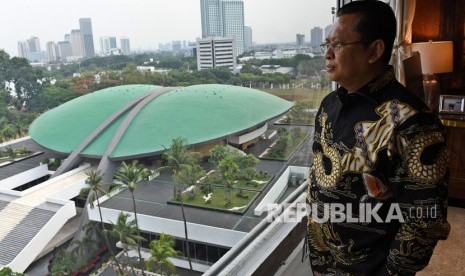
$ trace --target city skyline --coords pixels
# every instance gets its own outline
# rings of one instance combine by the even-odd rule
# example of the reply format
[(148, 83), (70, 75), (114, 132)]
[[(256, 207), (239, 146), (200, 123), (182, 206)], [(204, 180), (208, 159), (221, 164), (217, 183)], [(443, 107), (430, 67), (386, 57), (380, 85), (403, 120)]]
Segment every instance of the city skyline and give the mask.
[[(66, 8), (62, 7), (63, 2), (56, 0), (33, 1), (17, 0), (3, 5), (9, 11), (0, 18), (0, 36), (4, 39), (0, 40), (0, 49), (4, 49), (11, 55), (18, 55), (17, 43), (36, 35), (40, 40), (42, 50), (47, 42), (52, 41), (56, 42), (61, 41), (70, 30), (79, 28), (79, 18), (91, 18), (94, 37), (94, 47), (99, 50), (98, 42), (95, 38), (106, 36), (128, 37), (131, 41), (131, 49), (156, 50), (159, 44), (179, 40), (194, 41), (202, 35), (201, 27), (200, 0), (174, 0), (167, 2), (159, 0), (135, 0), (129, 5), (127, 1), (119, 0), (105, 0), (93, 2), (89, 0), (68, 0)], [(285, 2), (276, 0), (244, 0), (245, 24), (253, 29), (253, 40), (257, 43), (282, 43), (295, 41), (295, 33), (302, 33), (308, 34), (311, 28), (317, 26), (324, 27), (332, 22), (331, 7), (335, 5), (335, 1), (319, 0), (312, 1), (302, 0), (293, 0)], [(49, 15), (52, 10), (54, 16), (44, 16), (36, 11), (47, 10)]]

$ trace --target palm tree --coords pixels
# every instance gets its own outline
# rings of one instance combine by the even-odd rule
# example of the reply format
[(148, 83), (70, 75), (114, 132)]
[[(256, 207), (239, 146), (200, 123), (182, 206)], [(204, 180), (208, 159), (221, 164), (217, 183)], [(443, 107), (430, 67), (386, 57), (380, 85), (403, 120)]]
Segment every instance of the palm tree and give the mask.
[[(130, 164), (123, 161), (121, 166), (119, 170), (115, 174), (115, 179), (121, 182), (121, 186), (128, 188), (131, 193), (133, 204), (133, 210), (135, 218), (135, 226), (139, 229), (137, 214), (136, 203), (134, 193), (137, 187), (137, 184), (143, 180), (148, 180), (148, 178), (151, 174), (150, 170), (143, 167), (139, 164), (137, 160), (133, 160)], [(141, 264), (142, 270), (143, 274), (143, 260), (141, 254), (141, 247), (140, 242), (137, 247), (139, 258)]]
[[(99, 198), (99, 194), (107, 194), (104, 187), (103, 182), (103, 175), (99, 171), (95, 170), (91, 170), (86, 173), (88, 177), (85, 182), (88, 187), (81, 189), (81, 194), (88, 194), (88, 200), (90, 208), (95, 208), (94, 202), (96, 200), (99, 213), (101, 226), (104, 237), (107, 245), (111, 253), (114, 258), (120, 273), (123, 273), (121, 268), (108, 239), (106, 232), (105, 226), (103, 222), (103, 218), (100, 206)], [(81, 244), (84, 240), (84, 237), (81, 241)]]
[[(129, 214), (120, 212), (116, 224), (114, 224), (112, 230), (109, 231), (110, 234), (120, 240), (123, 246), (123, 251), (129, 261), (129, 256), (128, 251), (130, 246), (133, 247), (138, 247), (141, 241), (146, 241), (142, 236), (141, 238), (139, 229), (136, 224), (135, 220), (128, 221)], [(136, 275), (133, 267), (131, 266), (133, 274)]]
[(186, 140), (179, 137), (172, 140), (171, 148), (163, 155), (166, 161), (167, 165), (158, 169), (160, 171), (171, 171), (173, 175), (174, 191), (174, 198), (180, 201), (183, 220), (185, 233), (185, 239), (187, 250), (186, 250), (189, 263), (190, 269), (193, 270), (190, 256), (189, 247), (189, 241), (188, 237), (187, 224), (182, 196), (182, 189), (179, 187), (181, 183), (177, 183), (180, 178), (179, 176), (184, 167), (186, 171), (199, 161), (200, 154), (189, 150), (186, 145)]
[(70, 275), (72, 272), (75, 265), (75, 258), (72, 253), (65, 250), (59, 250), (57, 253), (55, 258), (54, 258), (50, 268), (50, 274), (53, 276), (59, 276)]
[(175, 272), (175, 267), (172, 262), (168, 259), (176, 256), (180, 253), (174, 249), (175, 242), (173, 238), (162, 233), (158, 240), (154, 240), (150, 242), (151, 256), (148, 261), (146, 266), (147, 270), (154, 272), (161, 273), (159, 274), (163, 275), (166, 270), (168, 276), (168, 272)]
[(75, 255), (76, 256), (85, 256), (87, 252), (88, 249), (96, 249), (97, 243), (96, 245), (96, 240), (92, 239), (91, 236), (87, 235), (81, 240), (73, 240), (71, 244), (72, 244), (73, 248), (72, 247), (71, 253)]

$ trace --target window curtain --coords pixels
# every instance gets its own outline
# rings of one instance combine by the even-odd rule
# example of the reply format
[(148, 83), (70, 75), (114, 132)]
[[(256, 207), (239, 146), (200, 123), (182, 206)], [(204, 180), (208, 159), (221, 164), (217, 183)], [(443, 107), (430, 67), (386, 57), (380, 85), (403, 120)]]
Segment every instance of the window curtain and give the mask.
[(397, 33), (394, 45), (393, 52), (391, 59), (391, 63), (394, 68), (396, 77), (399, 82), (405, 85), (405, 76), (404, 72), (403, 61), (405, 58), (410, 56), (411, 49), (412, 31), (412, 24), (415, 12), (416, 0), (390, 0), (384, 2), (388, 2), (393, 9), (397, 20)]

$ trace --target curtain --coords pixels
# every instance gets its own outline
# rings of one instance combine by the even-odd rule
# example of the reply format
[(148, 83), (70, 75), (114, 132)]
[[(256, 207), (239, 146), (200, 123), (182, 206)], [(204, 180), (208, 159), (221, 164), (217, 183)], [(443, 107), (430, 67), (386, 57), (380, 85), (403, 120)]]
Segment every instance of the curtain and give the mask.
[(394, 45), (393, 52), (391, 59), (391, 63), (394, 68), (396, 77), (398, 81), (405, 85), (405, 76), (404, 72), (403, 61), (405, 58), (410, 56), (411, 43), (412, 31), (412, 24), (415, 12), (416, 0), (390, 0), (388, 1), (393, 10), (397, 20), (397, 33)]

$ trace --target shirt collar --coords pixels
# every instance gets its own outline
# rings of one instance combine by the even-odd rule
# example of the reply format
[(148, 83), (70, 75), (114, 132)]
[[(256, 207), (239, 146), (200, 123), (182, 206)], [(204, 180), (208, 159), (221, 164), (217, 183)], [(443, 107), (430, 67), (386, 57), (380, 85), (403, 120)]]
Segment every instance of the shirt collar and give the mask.
[[(379, 91), (385, 87), (389, 84), (396, 80), (393, 67), (389, 66), (384, 72), (362, 87), (357, 91), (353, 93), (357, 94), (361, 94), (366, 97), (367, 96), (371, 98), (375, 92)], [(347, 89), (346, 89), (342, 86), (338, 88), (336, 92), (338, 96), (342, 99), (346, 97), (348, 93)]]

